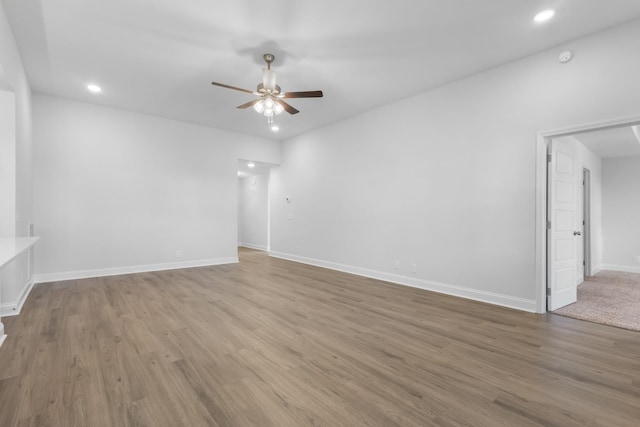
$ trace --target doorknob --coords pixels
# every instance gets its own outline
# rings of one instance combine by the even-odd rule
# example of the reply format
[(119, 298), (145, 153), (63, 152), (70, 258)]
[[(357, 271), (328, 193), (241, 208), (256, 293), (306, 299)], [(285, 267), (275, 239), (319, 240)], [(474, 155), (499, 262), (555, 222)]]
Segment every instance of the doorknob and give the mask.
[(574, 236), (580, 236), (582, 233), (579, 231), (575, 231), (573, 232)]

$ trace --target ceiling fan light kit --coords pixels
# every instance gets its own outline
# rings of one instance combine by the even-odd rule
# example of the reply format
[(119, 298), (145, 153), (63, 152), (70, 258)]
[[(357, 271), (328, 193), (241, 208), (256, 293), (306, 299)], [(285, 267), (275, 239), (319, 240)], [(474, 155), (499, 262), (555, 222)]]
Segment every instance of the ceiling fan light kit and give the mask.
[(282, 92), (281, 88), (276, 83), (276, 73), (271, 69), (271, 65), (275, 59), (275, 55), (267, 53), (262, 56), (267, 65), (267, 69), (263, 69), (262, 82), (257, 85), (256, 91), (253, 91), (215, 82), (212, 82), (213, 85), (253, 94), (259, 97), (259, 98), (241, 105), (236, 108), (243, 109), (251, 107), (257, 112), (267, 118), (267, 123), (272, 125), (274, 116), (286, 111), (290, 114), (296, 114), (300, 111), (293, 107), (283, 100), (285, 98), (306, 98), (323, 97), (322, 91), (290, 92)]

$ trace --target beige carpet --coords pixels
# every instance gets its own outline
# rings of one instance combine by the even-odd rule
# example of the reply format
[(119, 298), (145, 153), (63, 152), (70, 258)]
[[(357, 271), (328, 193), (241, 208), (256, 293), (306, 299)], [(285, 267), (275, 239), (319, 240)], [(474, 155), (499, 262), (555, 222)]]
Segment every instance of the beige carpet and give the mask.
[(591, 277), (585, 278), (584, 282), (578, 286), (578, 295), (577, 302), (552, 312), (559, 315), (632, 330), (640, 331), (640, 274), (609, 271), (604, 270)]

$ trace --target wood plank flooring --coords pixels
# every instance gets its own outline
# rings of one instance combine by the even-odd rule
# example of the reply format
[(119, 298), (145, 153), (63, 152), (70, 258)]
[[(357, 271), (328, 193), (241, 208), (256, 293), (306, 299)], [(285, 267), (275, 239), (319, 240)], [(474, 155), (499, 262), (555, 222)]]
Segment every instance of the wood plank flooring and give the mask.
[(41, 284), (34, 288), (20, 316), (4, 319), (9, 337), (0, 350), (0, 426), (481, 426), (638, 426), (640, 418), (640, 333), (556, 316), (529, 314), (272, 258), (258, 251), (240, 250), (241, 264)]

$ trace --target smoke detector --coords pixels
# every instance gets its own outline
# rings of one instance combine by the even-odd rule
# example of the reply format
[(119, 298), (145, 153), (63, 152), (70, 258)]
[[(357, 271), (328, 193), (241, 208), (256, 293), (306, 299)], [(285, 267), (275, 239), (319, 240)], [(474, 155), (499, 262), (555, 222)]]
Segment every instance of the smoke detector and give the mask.
[(564, 51), (561, 53), (560, 54), (558, 58), (559, 62), (563, 64), (568, 63), (573, 58), (573, 54), (572, 52), (567, 50), (568, 51)]

